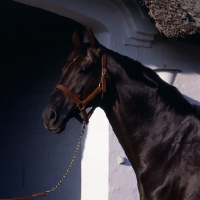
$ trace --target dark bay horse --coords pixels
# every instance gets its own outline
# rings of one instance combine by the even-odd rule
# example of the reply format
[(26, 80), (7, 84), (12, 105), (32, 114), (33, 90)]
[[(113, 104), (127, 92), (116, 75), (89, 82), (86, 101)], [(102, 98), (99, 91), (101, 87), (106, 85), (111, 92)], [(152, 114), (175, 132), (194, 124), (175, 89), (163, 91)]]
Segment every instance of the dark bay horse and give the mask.
[(104, 47), (98, 42), (90, 28), (87, 27), (87, 34), (89, 43), (80, 44), (79, 38), (75, 32), (73, 35), (73, 41), (75, 48), (69, 56), (68, 61), (62, 72), (62, 76), (58, 84), (51, 95), (49, 100), (43, 112), (43, 118), (45, 127), (54, 133), (58, 133), (64, 130), (66, 124), (70, 118), (75, 117), (82, 111), (84, 123), (88, 122), (87, 114), (84, 108), (91, 107), (100, 107), (104, 110), (109, 121), (136, 174), (139, 192), (141, 200), (195, 200), (200, 199), (200, 108), (189, 103), (176, 88), (161, 80), (157, 74), (152, 70), (144, 66), (140, 63), (130, 58), (123, 56)]

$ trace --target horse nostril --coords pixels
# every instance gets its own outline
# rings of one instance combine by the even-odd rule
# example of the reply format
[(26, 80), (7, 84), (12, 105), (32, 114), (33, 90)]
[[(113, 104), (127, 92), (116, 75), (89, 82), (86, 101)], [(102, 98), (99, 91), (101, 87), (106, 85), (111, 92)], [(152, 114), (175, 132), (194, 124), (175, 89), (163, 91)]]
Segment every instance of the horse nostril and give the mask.
[(51, 124), (55, 122), (57, 118), (57, 115), (55, 111), (52, 111), (51, 110), (50, 115), (49, 119)]

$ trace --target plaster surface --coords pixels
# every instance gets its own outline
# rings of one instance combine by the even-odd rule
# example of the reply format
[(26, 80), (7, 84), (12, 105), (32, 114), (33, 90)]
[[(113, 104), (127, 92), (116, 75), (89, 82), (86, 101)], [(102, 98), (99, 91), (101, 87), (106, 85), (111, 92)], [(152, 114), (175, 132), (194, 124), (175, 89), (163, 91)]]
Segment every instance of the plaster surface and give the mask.
[(87, 128), (87, 133), (84, 138), (82, 145), (82, 154), (81, 167), (82, 171), (81, 192), (81, 200), (95, 199), (96, 200), (108, 199), (109, 189), (108, 175), (109, 173), (109, 136), (108, 134), (109, 124), (104, 112), (99, 108), (97, 108), (92, 116), (90, 120), (90, 124)]

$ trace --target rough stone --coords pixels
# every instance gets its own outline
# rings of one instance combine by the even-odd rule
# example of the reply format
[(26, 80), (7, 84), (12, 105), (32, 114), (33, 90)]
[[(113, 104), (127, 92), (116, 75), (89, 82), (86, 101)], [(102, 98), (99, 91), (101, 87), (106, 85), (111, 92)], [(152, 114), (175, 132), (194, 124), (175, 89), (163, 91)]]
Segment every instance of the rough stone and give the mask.
[(139, 1), (141, 5), (143, 5), (147, 8), (149, 16), (153, 19), (158, 30), (167, 37), (170, 38), (189, 38), (193, 35), (200, 35), (200, 1), (196, 0), (167, 0), (169, 1), (161, 0), (142, 0), (144, 1)]

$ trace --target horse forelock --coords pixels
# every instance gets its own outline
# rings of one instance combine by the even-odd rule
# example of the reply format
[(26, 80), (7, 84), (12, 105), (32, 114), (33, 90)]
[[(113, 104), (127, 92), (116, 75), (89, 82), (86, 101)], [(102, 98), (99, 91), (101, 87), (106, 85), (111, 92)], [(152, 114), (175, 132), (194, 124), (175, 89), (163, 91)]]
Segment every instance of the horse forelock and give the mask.
[(87, 49), (91, 46), (90, 45), (89, 43), (85, 43), (80, 46), (76, 48), (69, 54), (68, 58), (68, 62), (70, 62), (77, 58), (78, 57), (82, 57), (80, 56), (85, 57), (87, 53)]

